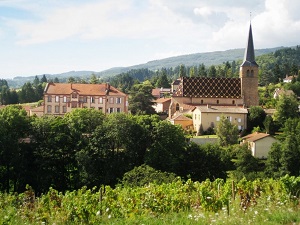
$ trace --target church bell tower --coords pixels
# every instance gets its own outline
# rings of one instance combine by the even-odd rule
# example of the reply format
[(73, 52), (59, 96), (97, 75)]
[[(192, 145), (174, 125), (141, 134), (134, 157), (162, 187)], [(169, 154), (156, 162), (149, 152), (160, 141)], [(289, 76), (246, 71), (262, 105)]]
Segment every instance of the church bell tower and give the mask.
[(246, 107), (257, 106), (259, 105), (258, 90), (258, 70), (259, 66), (258, 65), (255, 61), (254, 45), (253, 43), (252, 28), (250, 23), (250, 25), (248, 39), (243, 62), (240, 67), (239, 78), (240, 76), (241, 82), (241, 93), (244, 100), (244, 104)]

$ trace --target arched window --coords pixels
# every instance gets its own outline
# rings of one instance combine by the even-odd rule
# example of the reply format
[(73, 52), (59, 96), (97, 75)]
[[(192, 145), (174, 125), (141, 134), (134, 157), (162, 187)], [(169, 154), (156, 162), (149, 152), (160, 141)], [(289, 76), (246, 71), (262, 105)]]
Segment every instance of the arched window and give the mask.
[(247, 70), (247, 74), (245, 75), (250, 76), (250, 70)]
[(179, 111), (179, 104), (177, 102), (176, 107), (176, 111)]
[(232, 104), (234, 105), (235, 104), (235, 100), (232, 100)]
[(217, 104), (219, 104), (219, 100), (217, 100)]
[(205, 101), (201, 100), (201, 104), (205, 103), (203, 102)]
[(251, 71), (251, 77), (255, 76), (254, 75), (254, 71), (252, 69)]

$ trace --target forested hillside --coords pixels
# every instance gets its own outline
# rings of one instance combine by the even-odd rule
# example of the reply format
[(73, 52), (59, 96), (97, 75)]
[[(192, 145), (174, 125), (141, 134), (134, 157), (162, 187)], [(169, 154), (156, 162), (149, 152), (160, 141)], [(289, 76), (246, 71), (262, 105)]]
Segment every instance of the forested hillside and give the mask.
[[(131, 70), (148, 69), (152, 71), (160, 70), (162, 68), (174, 68), (182, 64), (188, 67), (194, 66), (198, 66), (199, 64), (203, 64), (207, 67), (214, 65), (218, 65), (223, 63), (227, 61), (231, 62), (243, 59), (244, 49), (231, 49), (233, 50), (222, 51), (203, 53), (198, 53), (167, 58), (158, 60), (154, 60), (146, 63), (132, 66), (128, 67), (117, 67), (113, 68), (103, 71), (99, 72), (95, 71), (72, 71), (64, 73), (58, 74), (45, 74), (49, 80), (53, 80), (57, 78), (62, 82), (66, 82), (69, 77), (73, 77), (78, 81), (87, 81), (91, 75), (94, 74), (101, 78), (106, 78), (114, 76), (118, 74), (125, 73)], [(35, 75), (27, 77), (18, 76), (8, 81), (9, 86), (13, 88), (22, 86), (26, 82), (32, 81), (35, 77)], [(276, 47), (278, 48), (260, 49), (256, 50), (255, 52), (257, 56), (270, 53), (282, 48), (284, 47)], [(43, 75), (37, 75), (40, 80)]]

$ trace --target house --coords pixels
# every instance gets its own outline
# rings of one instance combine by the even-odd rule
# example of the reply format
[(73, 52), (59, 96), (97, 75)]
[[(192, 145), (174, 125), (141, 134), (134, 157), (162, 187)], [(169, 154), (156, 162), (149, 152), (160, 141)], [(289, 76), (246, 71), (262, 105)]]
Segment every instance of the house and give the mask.
[(283, 79), (283, 82), (286, 83), (290, 83), (294, 80), (292, 79), (297, 79), (298, 76), (296, 75), (290, 76), (286, 75), (286, 78)]
[(242, 144), (247, 143), (248, 145), (249, 150), (251, 150), (253, 156), (257, 158), (261, 158), (262, 159), (267, 158), (269, 152), (273, 143), (276, 142), (276, 139), (270, 135), (265, 133), (262, 133), (256, 132), (243, 137), (242, 138)]
[(44, 93), (44, 107), (43, 111), (45, 115), (63, 115), (66, 113), (78, 108), (93, 108), (102, 111), (104, 114), (118, 112), (128, 112), (128, 104), (127, 95), (107, 83), (99, 84), (59, 83), (48, 83), (45, 88)]
[(295, 95), (295, 93), (291, 90), (286, 90), (278, 88), (276, 88), (273, 95), (273, 98), (278, 99), (280, 95), (281, 96), (283, 95), (290, 96)]
[(44, 107), (43, 105), (41, 106), (35, 107), (30, 109), (29, 115), (31, 116), (36, 115), (38, 117), (42, 117), (44, 114)]
[(184, 129), (188, 129), (186, 130), (193, 129), (193, 120), (190, 118), (182, 114), (180, 114), (175, 117), (169, 120), (173, 125), (179, 125)]
[(193, 111), (193, 120), (194, 130), (198, 132), (200, 129), (201, 124), (204, 131), (211, 127), (212, 128), (216, 127), (219, 121), (221, 116), (225, 116), (231, 123), (237, 125), (237, 126), (240, 131), (247, 128), (247, 115), (248, 111), (246, 108), (240, 107), (218, 106), (213, 106), (209, 105), (205, 106), (197, 106)]
[(166, 88), (160, 87), (162, 88), (158, 88), (152, 89), (152, 94), (155, 99), (162, 98), (166, 96), (170, 95), (171, 91), (171, 89), (170, 88)]
[[(201, 125), (207, 129), (207, 124), (212, 124), (216, 122), (216, 117), (221, 115), (223, 113), (221, 109), (219, 110), (219, 106), (230, 108), (230, 112), (228, 116), (233, 118), (237, 118), (235, 112), (239, 112), (242, 110), (242, 115), (246, 115), (247, 108), (253, 106), (259, 106), (258, 89), (258, 65), (255, 60), (251, 23), (250, 25), (247, 46), (245, 50), (244, 59), (240, 67), (239, 78), (215, 77), (181, 77), (173, 83), (172, 88), (174, 91), (171, 97), (171, 102), (169, 110), (169, 120), (181, 113), (182, 114), (188, 105), (191, 110), (185, 113), (192, 115), (196, 113), (203, 116), (205, 107), (208, 105), (215, 108), (217, 110), (206, 110), (206, 119), (200, 119), (201, 123), (204, 122), (206, 123)], [(200, 124), (193, 119), (196, 124), (193, 126), (196, 132), (200, 125)], [(242, 122), (239, 126), (243, 129), (247, 126)], [(193, 112), (195, 107), (199, 107), (195, 113)], [(244, 117), (241, 120), (246, 121)]]
[(168, 113), (169, 105), (170, 107), (171, 98), (160, 98), (158, 99), (157, 99), (153, 101), (154, 103), (153, 107), (157, 113), (161, 113), (163, 112), (167, 114)]

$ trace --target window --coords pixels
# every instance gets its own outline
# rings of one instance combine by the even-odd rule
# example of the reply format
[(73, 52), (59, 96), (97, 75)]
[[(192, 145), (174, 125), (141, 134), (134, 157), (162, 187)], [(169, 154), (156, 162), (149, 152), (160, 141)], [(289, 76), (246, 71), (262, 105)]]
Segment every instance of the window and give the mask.
[(83, 97), (83, 102), (86, 103), (87, 101), (87, 97)]
[(63, 102), (67, 102), (67, 97), (65, 95), (63, 98)]
[(200, 113), (198, 116), (198, 120), (200, 120)]
[(55, 113), (59, 113), (59, 106), (55, 106)]
[(83, 102), (83, 97), (79, 97), (79, 102)]
[(72, 93), (72, 98), (77, 98), (77, 93), (75, 92)]
[(99, 104), (103, 104), (103, 98), (101, 97), (99, 97)]
[(247, 70), (247, 74), (245, 75), (250, 76), (250, 72), (251, 71)]
[(55, 102), (59, 102), (59, 96), (55, 96)]
[(72, 102), (71, 107), (73, 108), (77, 108), (77, 102)]
[(235, 104), (235, 100), (233, 100), (232, 102), (233, 106)]
[(52, 96), (50, 95), (48, 95), (47, 102), (52, 102)]
[(219, 104), (219, 100), (217, 100), (217, 104)]
[(113, 104), (114, 102), (114, 98), (112, 96), (110, 99), (110, 103)]
[(63, 113), (66, 113), (67, 111), (67, 107), (65, 106), (63, 106)]
[(216, 121), (220, 121), (220, 117), (218, 115), (216, 118)]
[(176, 111), (179, 111), (179, 104), (177, 102), (176, 107)]
[(91, 102), (91, 103), (95, 103), (95, 98), (93, 97), (90, 98)]
[(102, 107), (98, 107), (99, 112), (100, 111), (103, 111), (103, 108)]
[(121, 98), (120, 97), (116, 97), (116, 104), (121, 104)]
[(116, 108), (116, 112), (119, 113), (121, 112), (121, 108)]
[(227, 116), (227, 119), (231, 122), (232, 121), (232, 117), (231, 116)]
[(203, 102), (205, 101), (201, 100), (201, 104), (205, 103)]
[(254, 75), (254, 70), (251, 70), (251, 77), (255, 76)]
[(52, 112), (52, 108), (51, 105), (48, 105), (47, 108), (47, 113), (51, 113)]
[(236, 119), (239, 121), (237, 122), (241, 122), (242, 121), (241, 118)]
[(109, 113), (113, 113), (114, 111), (114, 109), (113, 108), (109, 108)]

